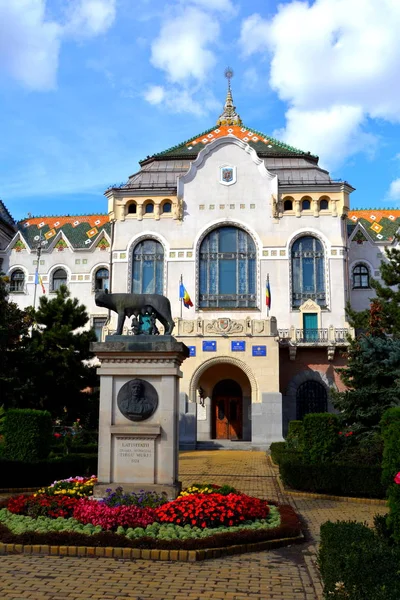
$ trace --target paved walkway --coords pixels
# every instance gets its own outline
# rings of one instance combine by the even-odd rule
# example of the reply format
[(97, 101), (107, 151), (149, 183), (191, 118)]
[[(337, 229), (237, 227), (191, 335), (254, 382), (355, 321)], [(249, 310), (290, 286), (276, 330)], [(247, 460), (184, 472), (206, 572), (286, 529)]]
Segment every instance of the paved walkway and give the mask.
[(282, 495), (275, 476), (276, 472), (270, 465), (263, 452), (227, 451), (182, 452), (180, 459), (181, 480), (185, 486), (198, 482), (228, 483), (247, 493), (292, 504), (304, 518), (309, 531), (309, 541), (302, 545), (287, 547), (274, 551), (246, 554), (197, 563), (110, 560), (63, 557), (0, 556), (0, 600), (233, 600), (322, 600), (321, 586), (315, 563), (315, 556), (320, 524), (327, 520), (348, 519), (372, 522), (373, 515), (386, 512), (383, 505), (343, 502)]

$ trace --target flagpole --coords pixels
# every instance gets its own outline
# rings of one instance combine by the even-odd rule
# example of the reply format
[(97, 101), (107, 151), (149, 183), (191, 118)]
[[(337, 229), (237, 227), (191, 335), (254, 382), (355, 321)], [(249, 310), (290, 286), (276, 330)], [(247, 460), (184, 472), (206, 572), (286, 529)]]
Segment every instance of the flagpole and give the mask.
[(181, 287), (183, 283), (183, 277), (181, 273), (180, 280), (180, 286), (179, 290), (180, 302), (180, 316), (181, 320), (183, 315), (182, 316), (183, 299), (181, 293)]

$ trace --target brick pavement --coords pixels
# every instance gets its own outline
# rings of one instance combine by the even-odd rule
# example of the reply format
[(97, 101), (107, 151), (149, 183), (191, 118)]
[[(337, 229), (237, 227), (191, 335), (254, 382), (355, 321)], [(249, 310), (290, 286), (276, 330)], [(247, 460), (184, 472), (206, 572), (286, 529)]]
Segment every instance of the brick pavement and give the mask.
[(262, 452), (226, 451), (182, 452), (180, 459), (181, 480), (184, 486), (197, 482), (228, 483), (247, 493), (292, 504), (303, 516), (309, 531), (309, 541), (303, 545), (286, 547), (278, 550), (233, 556), (198, 563), (133, 561), (100, 558), (96, 559), (66, 557), (10, 555), (0, 557), (0, 600), (322, 600), (321, 587), (315, 564), (316, 543), (320, 524), (329, 519), (355, 519), (371, 523), (375, 513), (385, 513), (385, 506), (360, 503), (351, 503), (322, 499), (285, 496), (277, 484), (276, 473)]

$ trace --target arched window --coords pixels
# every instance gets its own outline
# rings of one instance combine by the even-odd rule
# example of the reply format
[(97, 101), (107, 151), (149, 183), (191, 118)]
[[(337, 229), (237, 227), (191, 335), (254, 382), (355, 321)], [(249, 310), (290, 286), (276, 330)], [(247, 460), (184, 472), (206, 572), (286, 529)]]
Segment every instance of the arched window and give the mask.
[(352, 273), (353, 277), (353, 289), (370, 289), (369, 276), (369, 269), (365, 265), (360, 263), (356, 265), (353, 269)]
[(310, 210), (311, 206), (311, 204), (310, 200), (306, 199), (302, 201), (302, 210)]
[(329, 201), (326, 199), (321, 199), (320, 202), (320, 210), (327, 210), (329, 207)]
[(293, 201), (291, 200), (285, 200), (284, 203), (284, 211), (292, 211), (293, 209)]
[(256, 248), (251, 236), (241, 229), (226, 226), (214, 229), (202, 241), (199, 254), (199, 307), (204, 308), (247, 308), (256, 307)]
[(151, 202), (150, 202), (145, 205), (145, 212), (146, 214), (150, 214), (154, 212), (154, 204)]
[(171, 213), (172, 207), (172, 206), (171, 202), (165, 202), (162, 207), (162, 212), (165, 213)]
[(133, 249), (133, 272), (132, 293), (150, 293), (163, 294), (164, 260), (164, 251), (162, 246), (158, 241), (151, 239), (140, 241)]
[(25, 277), (24, 272), (20, 269), (16, 269), (11, 273), (10, 280), (10, 292), (24, 292)]
[(293, 245), (291, 254), (292, 262), (292, 304), (293, 308), (300, 307), (306, 299), (311, 299), (321, 306), (326, 306), (325, 282), (324, 269), (324, 253), (322, 245), (318, 239), (311, 236), (305, 236), (296, 240)]
[(54, 271), (52, 278), (52, 284), (51, 289), (54, 293), (55, 292), (60, 289), (61, 285), (67, 285), (67, 274), (65, 270), (61, 268)]
[(129, 204), (128, 209), (128, 214), (136, 214), (137, 212), (137, 207), (136, 203), (132, 202), (134, 203)]
[(318, 413), (327, 412), (327, 391), (324, 385), (316, 381), (310, 380), (301, 384), (298, 388), (296, 394), (296, 405), (297, 419), (302, 420), (305, 415), (311, 413)]
[(105, 289), (109, 290), (109, 270), (106, 268), (101, 268), (96, 271), (95, 276), (95, 291), (105, 290)]

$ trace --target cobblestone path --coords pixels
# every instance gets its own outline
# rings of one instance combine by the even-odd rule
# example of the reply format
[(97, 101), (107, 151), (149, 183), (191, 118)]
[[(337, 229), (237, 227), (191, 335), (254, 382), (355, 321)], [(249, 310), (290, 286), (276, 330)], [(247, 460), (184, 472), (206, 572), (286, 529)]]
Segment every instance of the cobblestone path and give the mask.
[(292, 546), (276, 550), (228, 557), (196, 563), (143, 561), (129, 561), (100, 558), (96, 559), (64, 557), (40, 557), (28, 555), (0, 556), (0, 600), (322, 600), (322, 592), (315, 561), (315, 556), (320, 524), (327, 520), (348, 519), (371, 522), (375, 514), (387, 512), (383, 505), (337, 501), (285, 495), (281, 491), (276, 478), (276, 472), (262, 452), (220, 450), (216, 451), (185, 452), (180, 454), (180, 477), (184, 486), (197, 482), (229, 483), (244, 492), (260, 497), (292, 504), (303, 517), (308, 531), (308, 540), (305, 544)]

